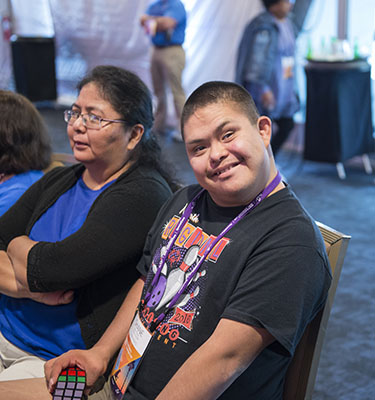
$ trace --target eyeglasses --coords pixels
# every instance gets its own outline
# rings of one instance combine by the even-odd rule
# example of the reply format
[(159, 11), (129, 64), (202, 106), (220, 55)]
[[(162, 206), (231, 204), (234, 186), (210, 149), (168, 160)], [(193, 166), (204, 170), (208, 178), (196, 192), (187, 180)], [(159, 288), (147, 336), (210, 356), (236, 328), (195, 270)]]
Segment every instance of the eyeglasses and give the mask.
[[(81, 116), (82, 122), (85, 127), (90, 129), (99, 130), (104, 127), (111, 123), (127, 123), (123, 120), (115, 120), (102, 118), (90, 113), (86, 114), (81, 114), (80, 112), (72, 110), (64, 110), (64, 119), (69, 125), (73, 125)], [(103, 126), (101, 122), (108, 122), (108, 124)]]

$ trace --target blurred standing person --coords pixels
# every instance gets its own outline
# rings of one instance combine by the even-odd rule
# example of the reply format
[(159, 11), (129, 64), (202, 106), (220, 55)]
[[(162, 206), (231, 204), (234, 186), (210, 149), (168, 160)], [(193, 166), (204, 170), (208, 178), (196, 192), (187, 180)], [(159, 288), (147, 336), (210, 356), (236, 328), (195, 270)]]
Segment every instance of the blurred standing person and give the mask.
[(295, 90), (294, 70), (295, 58), (295, 40), (297, 29), (289, 15), (295, 0), (262, 0), (266, 10), (251, 21), (245, 29), (238, 49), (236, 69), (236, 81), (247, 89), (252, 96), (260, 113), (271, 117), (278, 127), (276, 135), (272, 137), (271, 146), (275, 156), (288, 137), (294, 126), (293, 115), (299, 108), (299, 102)]
[(0, 0), (0, 72), (1, 70), (0, 79), (0, 88), (4, 89), (8, 88), (11, 78), (12, 72), (11, 55), (10, 38), (12, 34), (12, 24), (10, 8), (10, 0)]
[[(185, 100), (185, 94), (182, 85), (182, 73), (185, 66), (185, 53), (182, 45), (185, 39), (186, 17), (186, 12), (184, 6), (180, 0), (157, 0), (152, 2), (140, 20), (141, 24), (145, 29), (146, 33), (151, 36), (153, 47), (151, 59), (151, 74), (154, 93), (157, 99), (157, 106), (155, 114), (155, 118), (154, 131), (161, 134), (165, 134), (168, 130), (167, 125), (167, 88), (170, 87), (173, 96), (175, 111), (177, 119), (177, 126), (179, 124), (181, 113)], [(178, 141), (182, 141), (181, 133), (178, 127), (174, 127), (173, 138)]]
[(42, 117), (34, 105), (25, 96), (10, 91), (0, 90), (0, 206), (0, 216), (6, 212), (30, 186), (44, 175), (42, 170), (47, 168), (51, 161), (51, 150), (50, 139)]

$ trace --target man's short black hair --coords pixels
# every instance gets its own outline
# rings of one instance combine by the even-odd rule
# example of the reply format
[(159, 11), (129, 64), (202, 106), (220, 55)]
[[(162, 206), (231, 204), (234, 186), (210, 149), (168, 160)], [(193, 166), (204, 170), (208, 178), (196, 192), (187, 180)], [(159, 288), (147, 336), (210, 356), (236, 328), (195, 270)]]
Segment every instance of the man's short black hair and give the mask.
[(270, 7), (274, 4), (278, 3), (283, 0), (262, 0), (264, 5), (266, 9), (270, 9), (268, 8)]
[(213, 104), (220, 103), (229, 103), (233, 104), (247, 116), (252, 125), (256, 125), (259, 117), (259, 113), (251, 96), (245, 88), (233, 82), (225, 81), (212, 81), (203, 84), (192, 93), (187, 100), (184, 106), (181, 117), (181, 133), (184, 134), (184, 126), (186, 122), (197, 109)]

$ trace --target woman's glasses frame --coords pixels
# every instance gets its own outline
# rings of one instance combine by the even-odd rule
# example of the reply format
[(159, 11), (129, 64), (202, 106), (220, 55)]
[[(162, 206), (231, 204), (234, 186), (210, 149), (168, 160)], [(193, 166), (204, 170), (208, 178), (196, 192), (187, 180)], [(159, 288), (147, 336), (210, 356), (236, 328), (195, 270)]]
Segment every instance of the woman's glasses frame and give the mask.
[[(82, 118), (82, 123), (86, 128), (90, 129), (99, 130), (112, 123), (127, 123), (123, 120), (116, 120), (103, 118), (99, 117), (94, 114), (86, 113), (88, 114), (83, 114), (77, 111), (69, 109), (64, 111), (64, 119), (67, 124), (72, 125), (80, 118)], [(103, 126), (102, 122), (107, 122), (107, 124)]]

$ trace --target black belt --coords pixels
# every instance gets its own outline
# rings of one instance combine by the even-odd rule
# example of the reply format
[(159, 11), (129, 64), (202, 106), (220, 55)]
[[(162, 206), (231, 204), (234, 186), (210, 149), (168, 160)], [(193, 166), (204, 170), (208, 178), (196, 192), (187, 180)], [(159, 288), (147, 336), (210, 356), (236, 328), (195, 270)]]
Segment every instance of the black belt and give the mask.
[(179, 44), (173, 44), (169, 45), (154, 45), (154, 47), (160, 49), (170, 47), (180, 47), (183, 45)]

